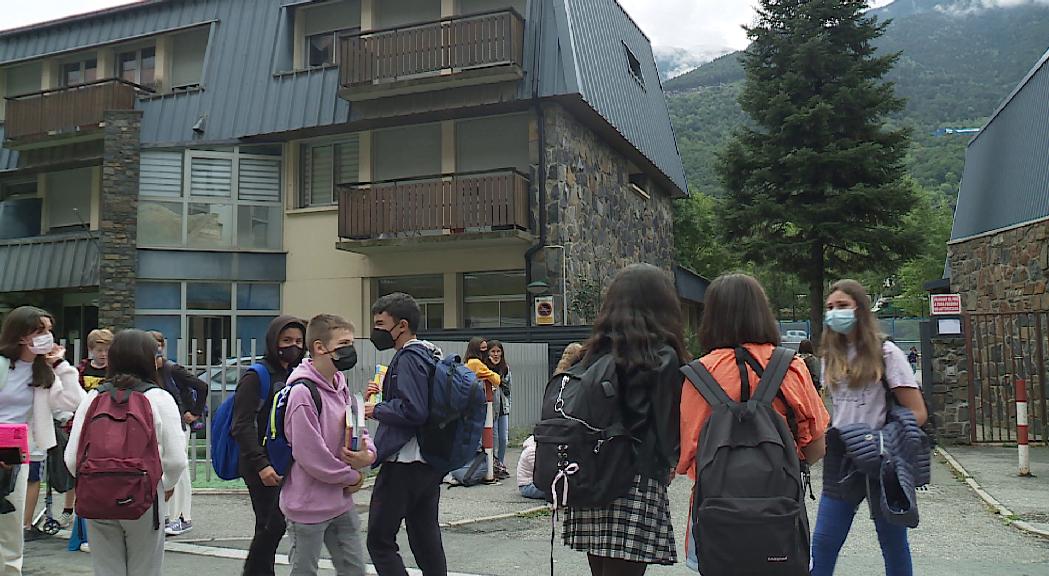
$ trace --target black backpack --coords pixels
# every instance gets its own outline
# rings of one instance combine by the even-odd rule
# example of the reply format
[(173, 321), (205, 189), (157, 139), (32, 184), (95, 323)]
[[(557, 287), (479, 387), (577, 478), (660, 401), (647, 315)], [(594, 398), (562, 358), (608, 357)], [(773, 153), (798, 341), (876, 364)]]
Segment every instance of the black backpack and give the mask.
[[(711, 406), (711, 415), (703, 427), (696, 457), (696, 482), (693, 496), (692, 527), (699, 564), (704, 576), (803, 576), (809, 573), (810, 548), (808, 522), (804, 501), (805, 485), (794, 438), (785, 420), (772, 406), (794, 355), (790, 349), (776, 347), (767, 367), (763, 370), (745, 349), (737, 348), (736, 355), (741, 374), (741, 402), (733, 401), (699, 360), (683, 367), (682, 371)], [(756, 391), (752, 397), (745, 363), (750, 363), (761, 378)]]
[(627, 493), (632, 486), (636, 470), (634, 453), (636, 440), (631, 436), (623, 423), (620, 392), (615, 360), (611, 355), (604, 355), (587, 364), (580, 363), (563, 373), (556, 374), (547, 385), (542, 405), (541, 419), (534, 429), (536, 445), (534, 483), (556, 507), (596, 507), (606, 505)]

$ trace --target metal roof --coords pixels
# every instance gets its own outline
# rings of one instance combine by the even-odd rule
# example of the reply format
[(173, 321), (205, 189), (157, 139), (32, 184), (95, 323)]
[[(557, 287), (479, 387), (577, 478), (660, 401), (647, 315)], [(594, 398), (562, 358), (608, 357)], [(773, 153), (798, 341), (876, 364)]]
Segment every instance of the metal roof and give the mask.
[[(543, 50), (561, 51), (560, 66), (544, 66), (541, 70), (543, 77), (544, 93), (557, 95), (577, 93), (624, 138), (647, 158), (683, 193), (687, 191), (687, 182), (668, 108), (649, 40), (615, 0), (554, 0), (558, 36), (551, 38), (544, 32)], [(640, 82), (632, 72), (627, 50), (635, 57), (640, 65), (641, 78)]]
[(1002, 104), (988, 123), (966, 148), (966, 159), (951, 237), (953, 241), (1049, 217), (1049, 107), (1049, 52), (1047, 52), (1008, 98)]
[(97, 234), (89, 235), (83, 232), (58, 236), (47, 236), (0, 242), (0, 293), (98, 286), (99, 282), (99, 254)]
[[(139, 37), (196, 26), (209, 26), (211, 31), (202, 80), (202, 90), (147, 99), (136, 104), (144, 112), (141, 139), (144, 146), (185, 146), (236, 142), (242, 138), (343, 124), (350, 119), (350, 104), (338, 97), (338, 69), (334, 67), (282, 74), (290, 65), (291, 23), (288, 7), (306, 2), (302, 0), (153, 0), (16, 30), (0, 34), (0, 65), (77, 51)], [(518, 99), (531, 99), (537, 80), (539, 97), (578, 96), (619, 135), (657, 168), (679, 195), (688, 189), (667, 106), (648, 39), (615, 0), (531, 0), (526, 26), (525, 74), (518, 91)], [(626, 48), (640, 61), (643, 82), (638, 82), (631, 73)], [(204, 135), (195, 134), (191, 127), (206, 115)], [(533, 73), (537, 45), (541, 55), (540, 74)], [(14, 163), (0, 155), (0, 171)]]
[(689, 269), (681, 266), (674, 266), (673, 270), (676, 288), (678, 295), (681, 299), (693, 302), (700, 303), (704, 302), (705, 297), (705, 293), (710, 284), (709, 280)]

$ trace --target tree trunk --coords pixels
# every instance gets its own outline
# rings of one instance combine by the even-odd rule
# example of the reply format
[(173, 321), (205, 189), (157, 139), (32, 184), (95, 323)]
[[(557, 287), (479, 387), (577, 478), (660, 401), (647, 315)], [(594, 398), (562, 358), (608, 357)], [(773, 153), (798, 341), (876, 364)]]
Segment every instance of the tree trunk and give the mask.
[(815, 347), (819, 348), (823, 328), (825, 271), (824, 250), (822, 243), (816, 242), (812, 250), (812, 264), (814, 272), (809, 278), (809, 293), (811, 334), (810, 339)]

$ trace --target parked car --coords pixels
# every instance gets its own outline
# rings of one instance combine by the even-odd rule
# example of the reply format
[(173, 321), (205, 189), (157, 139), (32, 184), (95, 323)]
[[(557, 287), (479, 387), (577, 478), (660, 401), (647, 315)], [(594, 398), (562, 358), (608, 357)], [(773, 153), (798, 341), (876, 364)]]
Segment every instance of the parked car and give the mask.
[(808, 338), (808, 333), (804, 330), (787, 330), (783, 336), (781, 340), (785, 343), (799, 343), (804, 340)]
[(213, 410), (229, 395), (233, 394), (240, 378), (246, 370), (255, 360), (249, 357), (227, 359), (222, 365), (199, 369), (196, 374), (199, 379), (207, 383), (209, 387), (209, 407)]

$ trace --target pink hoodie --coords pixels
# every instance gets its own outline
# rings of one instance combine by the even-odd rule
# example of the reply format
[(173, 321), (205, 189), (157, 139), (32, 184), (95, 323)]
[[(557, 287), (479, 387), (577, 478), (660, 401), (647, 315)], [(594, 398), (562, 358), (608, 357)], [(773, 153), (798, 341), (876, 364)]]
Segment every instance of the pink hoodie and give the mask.
[[(298, 385), (291, 391), (285, 417), (285, 433), (292, 446), (294, 462), (284, 480), (280, 495), (280, 508), (288, 520), (305, 524), (315, 524), (331, 520), (349, 511), (354, 505), (352, 496), (343, 489), (360, 481), (360, 473), (341, 461), (338, 455), (345, 442), (345, 415), (352, 400), (343, 373), (336, 373), (334, 388), (313, 366), (311, 360), (304, 360), (292, 373), (287, 380), (289, 384), (301, 379), (308, 379), (316, 383), (323, 405), (319, 418), (308, 387)], [(376, 449), (364, 430), (365, 447), (374, 454)]]

